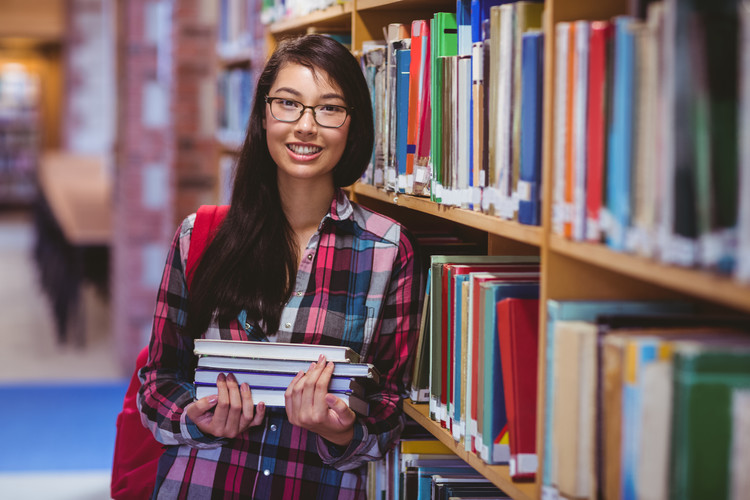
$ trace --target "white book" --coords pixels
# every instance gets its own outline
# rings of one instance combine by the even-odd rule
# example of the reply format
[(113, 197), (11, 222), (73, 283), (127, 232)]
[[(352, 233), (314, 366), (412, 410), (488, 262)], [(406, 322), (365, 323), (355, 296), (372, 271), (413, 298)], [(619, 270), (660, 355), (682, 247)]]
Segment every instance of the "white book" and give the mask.
[[(235, 372), (240, 371), (297, 374), (300, 370), (307, 371), (310, 365), (309, 361), (273, 359), (263, 359), (205, 355), (199, 357), (197, 366)], [(371, 379), (375, 384), (379, 383), (379, 373), (373, 365), (366, 363), (335, 363), (333, 377), (350, 377)]]
[[(285, 390), (281, 389), (268, 389), (252, 388), (252, 397), (255, 404), (262, 402), (267, 406), (272, 407), (285, 407)], [(364, 400), (353, 394), (348, 393), (332, 392), (338, 397), (346, 403), (352, 410), (361, 415), (367, 416), (369, 411), (369, 406)], [(200, 399), (204, 397), (216, 394), (216, 385), (196, 385), (196, 398)]]
[(269, 342), (224, 340), (212, 339), (195, 339), (194, 353), (199, 356), (206, 355), (235, 357), (276, 359), (287, 360), (299, 360), (311, 362), (318, 360), (320, 355), (324, 353), (326, 360), (340, 363), (359, 362), (359, 354), (348, 347), (312, 344)]
[[(221, 373), (232, 373), (237, 380), (238, 384), (246, 383), (253, 388), (268, 389), (280, 389), (285, 390), (294, 378), (296, 374), (288, 373), (280, 373), (256, 371), (230, 370), (224, 370), (215, 368), (197, 367), (195, 373), (194, 382), (198, 385), (216, 385), (217, 376)], [(333, 392), (352, 392), (360, 396), (364, 396), (364, 387), (352, 377), (333, 376), (329, 384), (329, 390)]]
[(573, 148), (573, 187), (574, 191), (572, 221), (573, 239), (577, 241), (584, 241), (586, 233), (585, 229), (586, 215), (586, 185), (587, 125), (588, 68), (590, 37), (590, 21), (575, 21), (575, 67), (574, 71), (575, 87), (573, 97)]
[(566, 215), (564, 194), (565, 186), (565, 157), (566, 135), (567, 92), (568, 68), (565, 62), (568, 58), (570, 22), (562, 22), (555, 25), (555, 60), (557, 61), (555, 69), (554, 112), (554, 153), (553, 170), (554, 174), (552, 207), (553, 213), (552, 217), (553, 233), (560, 235), (564, 234), (564, 224), (566, 220)]
[(750, 1), (745, 0), (740, 7), (740, 47), (738, 52), (741, 58), (739, 66), (740, 77), (739, 94), (739, 132), (738, 143), (740, 147), (738, 161), (739, 193), (739, 202), (737, 228), (738, 226), (738, 244), (736, 278), (743, 283), (750, 283)]

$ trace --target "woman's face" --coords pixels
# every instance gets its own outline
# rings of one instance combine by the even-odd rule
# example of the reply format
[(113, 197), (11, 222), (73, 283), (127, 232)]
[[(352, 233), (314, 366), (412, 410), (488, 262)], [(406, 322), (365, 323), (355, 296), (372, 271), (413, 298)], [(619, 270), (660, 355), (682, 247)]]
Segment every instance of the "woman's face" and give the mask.
[[(263, 124), (270, 154), (277, 166), (280, 181), (293, 179), (304, 180), (318, 180), (326, 178), (333, 182), (333, 169), (343, 155), (346, 145), (351, 118), (347, 116), (343, 125), (338, 128), (328, 128), (317, 125), (311, 109), (306, 109), (298, 121), (290, 123), (277, 120), (271, 113), (271, 104), (266, 103)], [(289, 63), (282, 66), (268, 93), (268, 97), (277, 97), (296, 101), (307, 106), (330, 105), (347, 106), (340, 87), (331, 81), (327, 73), (319, 69), (314, 73), (310, 68), (297, 64)]]

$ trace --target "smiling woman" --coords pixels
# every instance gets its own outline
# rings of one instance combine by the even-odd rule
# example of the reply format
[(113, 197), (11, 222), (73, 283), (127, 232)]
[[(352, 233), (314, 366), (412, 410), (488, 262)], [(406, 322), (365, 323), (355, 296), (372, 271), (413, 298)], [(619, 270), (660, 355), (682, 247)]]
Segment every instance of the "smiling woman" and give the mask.
[[(148, 362), (141, 373), (140, 411), (157, 440), (166, 445), (160, 464), (153, 498), (199, 498), (235, 496), (246, 498), (365, 498), (366, 462), (381, 459), (398, 440), (404, 424), (401, 397), (408, 384), (418, 333), (423, 287), (422, 270), (411, 234), (392, 220), (352, 203), (341, 188), (357, 181), (367, 166), (373, 146), (373, 123), (369, 92), (358, 62), (343, 46), (326, 36), (308, 35), (282, 43), (269, 60), (257, 83), (246, 139), (240, 155), (229, 211), (191, 274), (189, 294), (186, 285), (186, 262), (196, 217), (187, 217), (175, 235), (158, 295)], [(296, 375), (285, 391), (285, 408), (266, 408), (262, 403), (254, 404), (250, 386), (222, 373), (216, 379), (217, 394), (196, 399), (191, 376), (196, 363), (193, 347), (196, 338), (266, 341), (348, 346), (381, 372), (380, 384), (366, 395), (370, 416), (356, 415), (341, 399), (327, 391), (334, 365), (322, 358)]]

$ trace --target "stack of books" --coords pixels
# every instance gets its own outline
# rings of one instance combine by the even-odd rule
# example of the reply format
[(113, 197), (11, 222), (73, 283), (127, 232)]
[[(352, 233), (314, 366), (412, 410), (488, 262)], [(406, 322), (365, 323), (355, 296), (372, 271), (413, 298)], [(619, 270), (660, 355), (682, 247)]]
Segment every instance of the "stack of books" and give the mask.
[(359, 354), (348, 347), (289, 343), (196, 339), (194, 351), (198, 358), (195, 376), (196, 397), (201, 398), (216, 393), (216, 380), (219, 373), (233, 373), (239, 384), (246, 383), (251, 387), (253, 400), (256, 404), (262, 402), (271, 407), (285, 405), (284, 393), (289, 384), (299, 371), (308, 371), (311, 362), (317, 362), (321, 354), (325, 355), (326, 360), (334, 362), (334, 370), (328, 390), (344, 401), (354, 411), (362, 415), (368, 415), (368, 405), (365, 400), (365, 387), (369, 381), (375, 384), (379, 383), (379, 373), (373, 365), (360, 362)]

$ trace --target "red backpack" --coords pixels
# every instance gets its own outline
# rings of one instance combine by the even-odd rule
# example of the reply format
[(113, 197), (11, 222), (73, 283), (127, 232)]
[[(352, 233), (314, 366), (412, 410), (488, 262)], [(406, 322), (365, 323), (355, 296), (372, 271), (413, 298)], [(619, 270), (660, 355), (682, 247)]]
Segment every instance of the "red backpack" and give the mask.
[[(148, 347), (144, 347), (138, 355), (134, 372), (124, 398), (122, 411), (118, 415), (116, 423), (116, 436), (110, 488), (112, 500), (139, 500), (151, 497), (155, 484), (158, 460), (163, 450), (162, 445), (155, 440), (151, 432), (142, 425), (136, 402), (141, 383), (138, 377), (138, 373), (148, 360)], [(228, 206), (203, 205), (199, 208), (194, 225), (187, 260), (186, 280), (189, 288), (192, 278), (194, 269), (209, 241), (213, 238), (215, 231), (227, 213)]]

